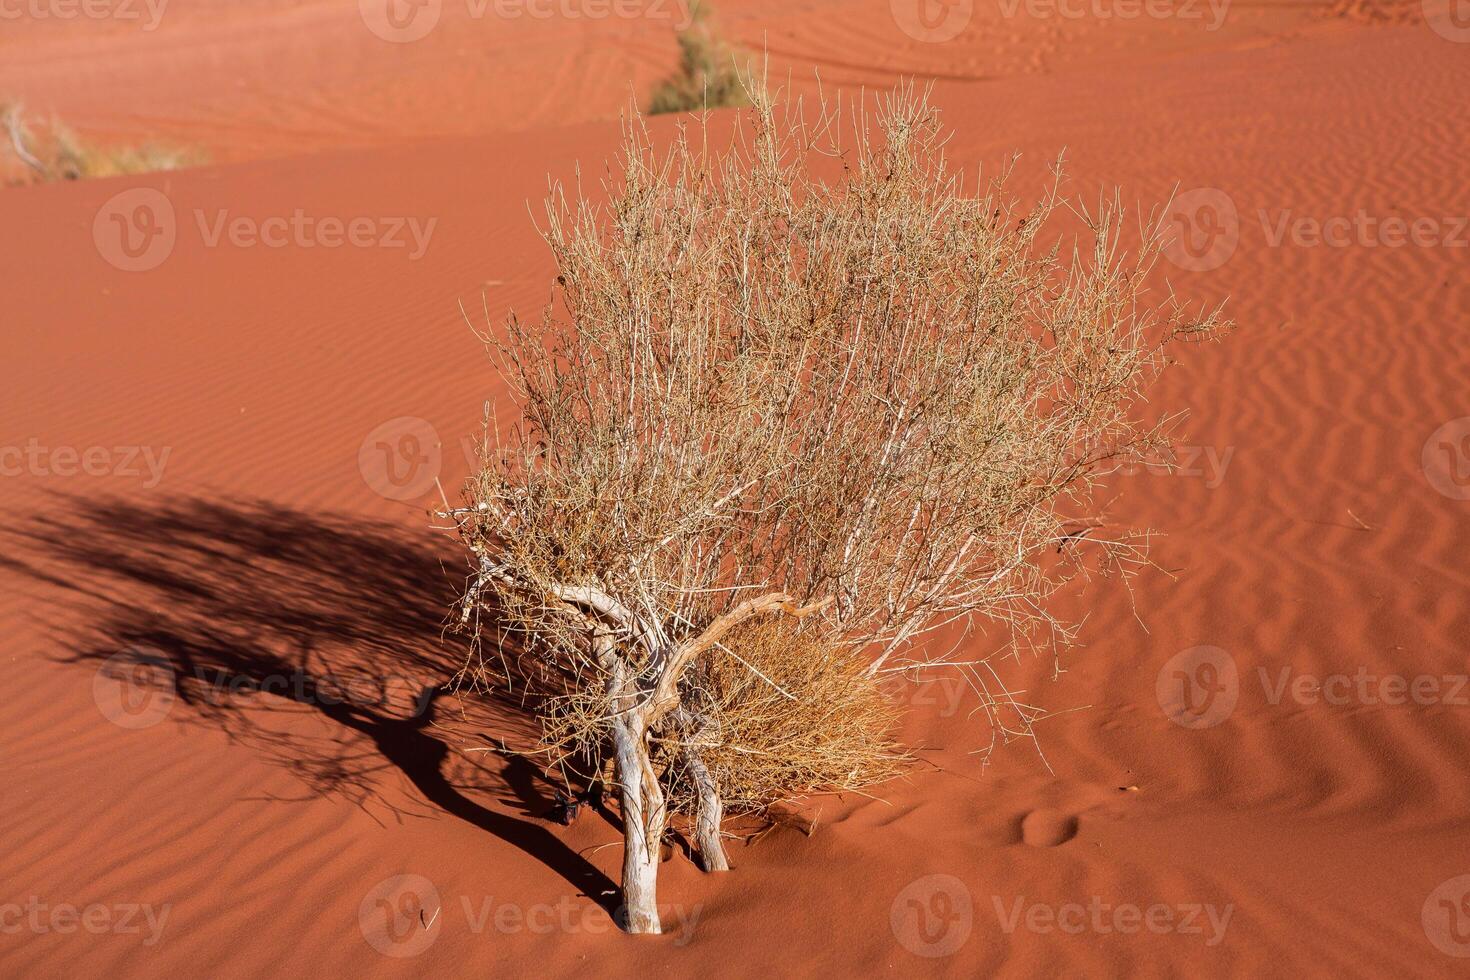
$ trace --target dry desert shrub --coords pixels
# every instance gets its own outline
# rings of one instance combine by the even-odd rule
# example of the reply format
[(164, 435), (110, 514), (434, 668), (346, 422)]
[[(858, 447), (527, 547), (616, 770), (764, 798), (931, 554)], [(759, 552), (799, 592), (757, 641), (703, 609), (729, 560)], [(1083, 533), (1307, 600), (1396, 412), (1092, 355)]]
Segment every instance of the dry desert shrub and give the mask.
[[(732, 143), (715, 150), (703, 116), (660, 150), (635, 112), (602, 205), (578, 188), (554, 188), (542, 230), (558, 266), (554, 301), (537, 321), (516, 319), (484, 339), (514, 397), (514, 412), (487, 417), (483, 467), (445, 514), (468, 547), (471, 567), (457, 622), (476, 639), (464, 681), (518, 692), (541, 718), (544, 747), (556, 758), (612, 756), (624, 822), (623, 919), (630, 932), (658, 932), (654, 877), (671, 809), (693, 808), (696, 846), (706, 869), (727, 868), (719, 826), (726, 808), (756, 808), (784, 795), (869, 785), (900, 763), (879, 683), (922, 664), (949, 660), (982, 696), (995, 731), (1027, 734), (1037, 711), (1008, 694), (989, 664), (994, 656), (1070, 643), (1075, 629), (1048, 612), (1047, 598), (1076, 572), (1098, 567), (1127, 572), (1142, 561), (1146, 535), (1108, 532), (1088, 515), (1093, 485), (1113, 467), (1146, 457), (1163, 442), (1165, 424), (1144, 422), (1141, 396), (1175, 340), (1211, 336), (1222, 324), (1214, 311), (1192, 314), (1169, 297), (1151, 303), (1142, 285), (1158, 253), (1156, 228), (1146, 223), (1139, 248), (1124, 250), (1117, 203), (1086, 209), (1064, 203), (1059, 178), (1025, 207), (1005, 191), (1005, 173), (972, 191), (946, 164), (937, 112), (908, 87), (854, 111), (784, 104), (754, 84)], [(963, 661), (925, 647), (935, 630), (950, 624), (996, 628), (1005, 641), (988, 655)], [(1045, 230), (1065, 216), (1072, 237)]]
[(681, 59), (678, 69), (655, 88), (649, 99), (648, 110), (650, 115), (746, 105), (748, 101), (737, 66), (736, 52), (720, 39), (710, 24), (707, 5), (696, 4), (691, 7), (692, 20), (689, 27), (677, 35)]
[(192, 155), (178, 149), (152, 144), (137, 146), (100, 146), (87, 142), (65, 125), (54, 119), (35, 128), (28, 124), (19, 104), (0, 105), (0, 126), (5, 150), (20, 166), (13, 183), (46, 182), (158, 172), (178, 169), (195, 162)]

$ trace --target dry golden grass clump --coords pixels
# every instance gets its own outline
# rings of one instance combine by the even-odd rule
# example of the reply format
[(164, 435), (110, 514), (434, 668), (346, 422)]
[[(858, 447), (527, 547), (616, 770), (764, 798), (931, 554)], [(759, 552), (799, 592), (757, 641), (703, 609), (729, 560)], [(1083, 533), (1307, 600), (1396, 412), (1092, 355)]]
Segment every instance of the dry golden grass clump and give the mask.
[[(991, 659), (1035, 647), (1053, 651), (1072, 641), (1075, 627), (1049, 613), (1046, 600), (1073, 575), (1092, 566), (1128, 572), (1144, 560), (1145, 535), (1112, 531), (1088, 513), (1092, 487), (1113, 468), (1147, 458), (1165, 441), (1166, 425), (1143, 420), (1142, 396), (1175, 340), (1212, 336), (1222, 321), (1145, 292), (1162, 230), (1148, 222), (1132, 252), (1124, 248), (1117, 202), (1086, 208), (1064, 202), (1059, 173), (1029, 205), (1017, 202), (1001, 175), (972, 189), (947, 166), (937, 111), (908, 86), (853, 112), (782, 104), (755, 83), (732, 142), (708, 139), (706, 114), (658, 148), (635, 112), (602, 204), (581, 189), (553, 188), (543, 231), (558, 268), (553, 302), (536, 322), (516, 319), (484, 339), (514, 398), (513, 414), (487, 417), (483, 466), (444, 514), (467, 546), (471, 566), (457, 621), (475, 639), (464, 682), (515, 691), (541, 718), (543, 747), (555, 758), (612, 758), (624, 827), (623, 923), (630, 932), (659, 932), (655, 878), (671, 809), (693, 808), (695, 845), (707, 870), (728, 868), (720, 826), (727, 806), (756, 809), (782, 796), (870, 785), (899, 764), (880, 687), (922, 665), (949, 664), (979, 696), (995, 733), (1027, 735), (1038, 712), (1001, 686)], [(998, 648), (964, 660), (926, 649), (925, 638), (951, 624), (1000, 632)], [(1048, 222), (1061, 209), (1071, 235), (1064, 239)]]
[[(749, 621), (728, 634), (720, 647), (695, 666), (689, 689), (698, 699), (690, 711), (706, 721), (703, 727), (689, 736), (717, 786), (727, 812), (760, 811), (774, 803), (819, 792), (860, 788), (884, 781), (900, 772), (906, 757), (892, 740), (899, 710), (868, 671), (871, 660), (815, 630), (782, 618)], [(674, 798), (674, 809), (697, 809), (697, 793)]]
[(196, 161), (194, 155), (178, 149), (152, 144), (104, 147), (89, 143), (55, 119), (36, 127), (28, 124), (18, 104), (0, 105), (0, 138), (4, 149), (0, 153), (11, 158), (15, 165), (4, 168), (9, 183), (34, 183), (147, 173), (179, 169)]
[(677, 35), (681, 62), (677, 71), (659, 83), (650, 96), (647, 110), (650, 115), (746, 105), (748, 101), (736, 61), (737, 53), (720, 39), (710, 25), (706, 5), (692, 6), (692, 23)]

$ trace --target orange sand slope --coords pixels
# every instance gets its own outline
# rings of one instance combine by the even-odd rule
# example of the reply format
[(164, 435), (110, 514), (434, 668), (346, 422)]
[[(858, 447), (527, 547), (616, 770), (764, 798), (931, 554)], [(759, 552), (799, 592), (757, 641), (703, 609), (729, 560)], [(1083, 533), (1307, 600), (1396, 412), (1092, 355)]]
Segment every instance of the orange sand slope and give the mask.
[[(427, 137), (503, 131), (532, 131), (573, 122), (614, 119), (632, 91), (643, 93), (676, 63), (675, 31), (689, 23), (690, 0), (252, 0), (198, 0), (86, 0), (110, 17), (7, 17), (0, 41), (0, 98), (20, 98), (35, 110), (56, 113), (77, 126), (131, 140), (164, 137), (207, 150), (216, 161), (293, 154), (339, 146), (393, 145)], [(1268, 43), (1325, 25), (1321, 11), (1288, 1), (1178, 0), (1177, 16), (1143, 17), (1140, 0), (957, 0), (950, 6), (935, 0), (725, 0), (715, 14), (724, 34), (752, 50), (768, 50), (773, 71), (810, 78), (815, 66), (830, 83), (887, 85), (903, 74), (974, 81), (1090, 65), (1109, 70), (1144, 56)], [(0, 12), (72, 4), (82, 0), (9, 0)]]
[[(1454, 21), (1345, 7), (1346, 19), (1275, 5), (1244, 7), (1211, 33), (1171, 23), (1000, 17), (984, 13), (953, 41), (916, 39), (882, 6), (813, 3), (725, 5), (732, 34), (769, 45), (797, 73), (819, 64), (832, 84), (886, 83), (901, 72), (936, 75), (957, 162), (992, 166), (1019, 148), (1030, 171), (1066, 147), (1078, 193), (1121, 182), (1128, 198), (1155, 202), (1180, 187), (1170, 281), (1192, 299), (1228, 302), (1240, 330), (1222, 346), (1186, 352), (1157, 401), (1192, 409), (1176, 472), (1120, 474), (1110, 488), (1113, 519), (1162, 529), (1155, 570), (1132, 583), (1094, 582), (1063, 611), (1089, 617), (1060, 684), (1028, 664), (1015, 672), (1031, 700), (1059, 713), (1039, 729), (1051, 774), (1024, 742), (981, 759), (989, 734), (971, 694), (942, 679), (916, 690), (905, 734), (924, 762), (881, 797), (815, 800), (815, 833), (784, 825), (731, 852), (736, 872), (712, 880), (675, 852), (660, 875), (668, 936), (636, 940), (616, 934), (605, 909), (620, 860), (617, 831), (592, 814), (563, 829), (544, 820), (552, 789), (512, 752), (525, 725), (507, 706), (414, 699), (453, 671), (459, 651), (438, 630), (458, 565), (453, 545), (426, 528), (435, 474), (451, 489), (469, 471), (463, 440), (498, 387), (465, 323), (539, 308), (551, 273), (525, 205), (578, 161), (592, 174), (615, 145), (620, 79), (652, 80), (673, 57), (668, 31), (641, 23), (510, 23), (485, 52), (473, 25), (446, 20), (433, 41), (375, 49), (338, 27), (343, 3), (179, 9), (180, 31), (140, 41), (28, 22), (7, 42), (0, 92), (27, 85), (109, 131), (201, 132), (219, 158), (275, 157), (159, 176), (0, 191), (3, 354), (0, 604), (10, 696), (0, 701), (0, 972), (7, 976), (182, 976), (659, 973), (735, 977), (761, 968), (791, 975), (1456, 975), (1470, 954), (1470, 856), (1466, 856), (1470, 502), (1469, 45), (1452, 41)], [(175, 693), (161, 660), (191, 679)]]

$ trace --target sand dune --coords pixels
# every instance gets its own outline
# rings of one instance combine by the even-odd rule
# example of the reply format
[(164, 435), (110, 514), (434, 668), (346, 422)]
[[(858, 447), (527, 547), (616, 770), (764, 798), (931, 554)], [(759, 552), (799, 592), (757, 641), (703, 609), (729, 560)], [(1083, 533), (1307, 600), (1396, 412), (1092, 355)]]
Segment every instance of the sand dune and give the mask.
[[(363, 30), (356, 5), (266, 3), (169, 9), (157, 32), (23, 22), (0, 43), (0, 88), (106, 134), (193, 138), (219, 162), (169, 175), (0, 190), (6, 513), (0, 596), (11, 697), (0, 700), (1, 905), (106, 908), (107, 927), (0, 931), (0, 971), (13, 976), (635, 972), (704, 975), (871, 973), (966, 975), (1456, 975), (1470, 951), (1463, 908), (1470, 687), (1465, 687), (1470, 545), (1470, 321), (1469, 52), (1405, 7), (1238, 5), (1210, 32), (1179, 21), (1007, 17), (988, 8), (952, 42), (912, 38), (882, 3), (723, 4), (729, 35), (771, 49), (775, 70), (849, 89), (933, 76), (960, 163), (991, 167), (1020, 149), (1022, 185), (1064, 147), (1079, 194), (1118, 182), (1130, 200), (1162, 201), (1178, 188), (1196, 249), (1177, 252), (1158, 283), (1210, 304), (1225, 299), (1239, 330), (1219, 347), (1186, 351), (1158, 400), (1191, 408), (1176, 473), (1122, 473), (1110, 483), (1111, 519), (1161, 529), (1152, 570), (1131, 585), (1100, 579), (1062, 601), (1088, 622), (1058, 684), (1045, 664), (1016, 664), (1011, 676), (1055, 716), (1039, 726), (1045, 764), (1024, 742), (981, 757), (988, 734), (970, 693), (939, 681), (917, 691), (904, 734), (923, 762), (873, 798), (814, 800), (815, 833), (781, 825), (731, 852), (738, 871), (713, 882), (675, 852), (660, 875), (670, 934), (648, 942), (617, 935), (606, 910), (621, 837), (594, 815), (564, 829), (545, 820), (553, 789), (512, 752), (524, 725), (508, 707), (440, 700), (416, 715), (415, 698), (454, 670), (460, 651), (437, 630), (459, 566), (453, 545), (426, 527), (436, 472), (450, 488), (469, 472), (464, 440), (498, 386), (468, 326), (544, 303), (551, 264), (527, 214), (550, 174), (595, 173), (614, 145), (628, 79), (641, 91), (673, 63), (672, 27), (656, 20), (476, 19), (454, 6), (423, 44), (390, 45)], [(107, 216), (140, 187), (171, 209), (172, 248), (129, 254)], [(301, 215), (315, 224), (279, 248), (232, 238), (228, 225)], [(404, 874), (431, 924), (398, 934), (380, 927)], [(179, 694), (158, 686), (157, 651), (185, 652), (195, 670)], [(369, 247), (325, 247), (323, 220), (365, 218)], [(1210, 251), (1204, 204), (1212, 208), (1233, 248)]]

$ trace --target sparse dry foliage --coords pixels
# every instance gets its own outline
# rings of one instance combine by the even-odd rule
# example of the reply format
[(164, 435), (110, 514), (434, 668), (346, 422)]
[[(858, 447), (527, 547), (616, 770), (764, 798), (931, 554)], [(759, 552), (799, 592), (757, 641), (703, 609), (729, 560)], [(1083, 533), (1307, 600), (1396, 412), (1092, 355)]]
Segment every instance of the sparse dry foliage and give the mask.
[[(466, 486), (464, 505), (445, 509), (470, 550), (472, 569), (459, 617), (478, 640), (465, 678), (522, 692), (542, 718), (546, 749), (563, 754), (608, 748), (616, 763), (626, 837), (623, 877), (627, 929), (658, 932), (653, 881), (670, 808), (690, 802), (703, 865), (727, 868), (719, 831), (725, 805), (753, 808), (794, 793), (859, 787), (889, 775), (899, 760), (878, 681), (936, 657), (919, 641), (945, 624), (998, 625), (1007, 641), (994, 657), (1035, 643), (1051, 650), (1072, 640), (1072, 628), (1047, 613), (1046, 598), (1091, 555), (1124, 572), (1143, 560), (1141, 535), (1078, 534), (1095, 481), (1115, 465), (1146, 457), (1162, 442), (1164, 427), (1142, 422), (1141, 396), (1173, 340), (1211, 335), (1220, 325), (1215, 314), (1192, 316), (1172, 300), (1149, 306), (1141, 286), (1157, 253), (1151, 228), (1131, 254), (1120, 246), (1120, 208), (1065, 205), (1058, 178), (1034, 205), (1017, 205), (999, 179), (972, 191), (946, 166), (937, 112), (909, 87), (849, 114), (823, 105), (808, 116), (754, 86), (732, 146), (712, 151), (703, 119), (661, 151), (635, 114), (604, 206), (555, 190), (543, 229), (558, 266), (556, 301), (537, 322), (512, 321), (485, 339), (515, 398), (515, 417), (488, 418), (484, 469)], [(1035, 710), (1009, 697), (983, 659), (963, 662), (1001, 730), (1028, 734)], [(1047, 223), (1060, 209), (1078, 232), (1074, 249)]]
[(40, 126), (29, 125), (19, 104), (0, 104), (0, 155), (12, 158), (19, 166), (0, 169), (0, 174), (8, 174), (10, 183), (28, 183), (83, 179), (174, 170), (194, 162), (192, 155), (181, 150), (150, 143), (135, 147), (123, 146), (104, 147), (87, 142), (55, 118)]

